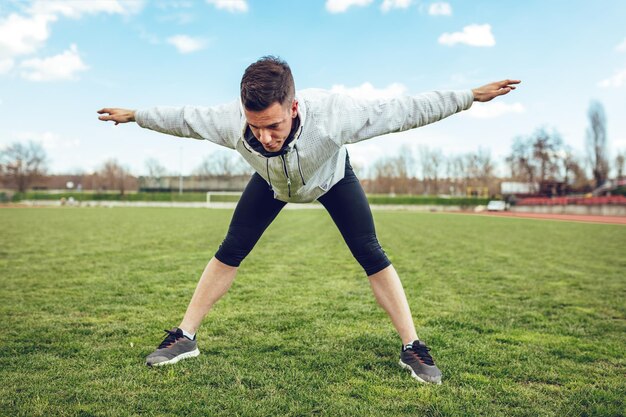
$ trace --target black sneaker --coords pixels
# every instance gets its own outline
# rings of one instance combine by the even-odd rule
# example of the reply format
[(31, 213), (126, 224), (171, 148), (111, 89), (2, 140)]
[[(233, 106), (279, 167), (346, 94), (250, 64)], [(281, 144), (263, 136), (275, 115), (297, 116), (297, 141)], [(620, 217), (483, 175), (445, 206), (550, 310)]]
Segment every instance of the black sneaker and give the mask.
[(399, 365), (411, 371), (411, 376), (421, 382), (430, 383), (441, 384), (442, 373), (436, 366), (432, 357), (429, 353), (430, 350), (425, 343), (419, 340), (415, 340), (415, 341), (402, 347)]
[(162, 343), (158, 346), (157, 350), (146, 357), (146, 365), (151, 366), (159, 366), (176, 363), (180, 360), (198, 356), (200, 353), (197, 347), (197, 343), (195, 339), (191, 340), (184, 336), (182, 330), (178, 328), (174, 328), (171, 330), (164, 330), (168, 334)]

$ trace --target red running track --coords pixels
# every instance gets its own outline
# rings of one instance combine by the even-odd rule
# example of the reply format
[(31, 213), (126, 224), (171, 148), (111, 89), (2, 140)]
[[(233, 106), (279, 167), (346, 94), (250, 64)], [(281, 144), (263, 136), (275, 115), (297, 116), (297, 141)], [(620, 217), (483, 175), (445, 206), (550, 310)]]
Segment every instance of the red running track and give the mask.
[(491, 216), (508, 217), (525, 218), (549, 220), (572, 221), (577, 222), (598, 223), (611, 224), (626, 225), (626, 216), (605, 216), (583, 215), (555, 214), (531, 213), (505, 212), (481, 212), (476, 214)]

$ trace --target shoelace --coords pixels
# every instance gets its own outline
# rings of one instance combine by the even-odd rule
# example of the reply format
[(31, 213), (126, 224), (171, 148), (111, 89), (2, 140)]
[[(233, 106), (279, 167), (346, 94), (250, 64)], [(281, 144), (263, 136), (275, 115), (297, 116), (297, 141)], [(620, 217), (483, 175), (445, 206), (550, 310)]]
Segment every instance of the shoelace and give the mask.
[(164, 330), (168, 335), (159, 346), (158, 349), (160, 349), (168, 347), (172, 344), (179, 338), (177, 332), (168, 330)]
[(431, 350), (425, 345), (412, 345), (406, 349), (414, 353), (421, 362), (425, 364), (430, 366), (434, 366), (434, 361), (431, 355), (428, 352)]

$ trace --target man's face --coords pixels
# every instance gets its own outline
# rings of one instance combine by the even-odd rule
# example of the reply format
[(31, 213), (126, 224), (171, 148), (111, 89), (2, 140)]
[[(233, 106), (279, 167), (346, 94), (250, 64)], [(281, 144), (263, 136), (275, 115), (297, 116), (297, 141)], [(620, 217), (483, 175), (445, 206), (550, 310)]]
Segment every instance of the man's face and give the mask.
[(289, 104), (282, 105), (276, 101), (265, 110), (257, 111), (250, 111), (244, 108), (244, 113), (249, 126), (253, 134), (262, 145), (265, 150), (269, 152), (276, 152), (280, 150), (291, 131), (293, 120), (297, 115), (298, 102), (294, 100)]

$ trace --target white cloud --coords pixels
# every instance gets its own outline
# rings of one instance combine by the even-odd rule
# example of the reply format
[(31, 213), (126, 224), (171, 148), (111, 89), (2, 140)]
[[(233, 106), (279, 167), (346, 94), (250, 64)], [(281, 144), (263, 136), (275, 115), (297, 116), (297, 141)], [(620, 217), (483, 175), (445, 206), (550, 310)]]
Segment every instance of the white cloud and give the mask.
[(499, 117), (509, 113), (515, 113), (517, 114), (525, 112), (525, 108), (520, 102), (516, 103), (508, 104), (504, 102), (490, 102), (488, 103), (474, 103), (468, 111), (463, 113), (465, 115), (476, 118), (485, 119)]
[(621, 87), (626, 84), (626, 69), (621, 70), (617, 72), (611, 77), (601, 81), (597, 84), (601, 87), (605, 88), (616, 87), (616, 88)]
[(390, 10), (395, 8), (404, 9), (408, 8), (411, 4), (413, 0), (384, 0), (382, 4), (381, 5), (381, 9), (383, 12), (387, 12)]
[(160, 0), (156, 3), (156, 7), (163, 10), (176, 9), (182, 9), (191, 8), (193, 5), (193, 1), (189, 0)]
[[(143, 8), (145, 0), (34, 0), (30, 5), (21, 8), (22, 14), (12, 13), (5, 17), (0, 17), (0, 74), (5, 74), (15, 65), (13, 58), (22, 55), (30, 55), (34, 54), (43, 47), (50, 36), (52, 23), (56, 22), (61, 17), (78, 19), (86, 14), (106, 13), (127, 15), (138, 12)], [(74, 73), (87, 68), (78, 55), (74, 47), (60, 55), (44, 59), (34, 58), (22, 62), (19, 66), (26, 70), (21, 74), (24, 78), (41, 81), (46, 80), (73, 78)]]
[(0, 74), (5, 74), (9, 72), (14, 66), (14, 62), (13, 59), (7, 58), (5, 59), (0, 59)]
[(617, 45), (615, 49), (619, 52), (626, 52), (626, 37), (621, 43)]
[(58, 134), (49, 131), (43, 132), (37, 132), (24, 131), (20, 132), (16, 132), (13, 136), (17, 139), (23, 141), (34, 141), (40, 143), (46, 150), (67, 149), (76, 148), (80, 146), (80, 140), (76, 139), (64, 139)]
[(46, 58), (35, 58), (23, 61), (19, 66), (23, 69), (21, 76), (26, 79), (32, 81), (42, 81), (65, 80), (74, 79), (76, 73), (86, 70), (89, 68), (82, 60), (78, 52), (76, 45), (72, 44), (69, 49), (58, 55)]
[(343, 13), (349, 8), (353, 6), (368, 6), (374, 0), (327, 0), (325, 6), (327, 11), (331, 13)]
[(244, 13), (248, 11), (248, 5), (246, 0), (206, 0), (207, 3), (213, 5), (218, 9), (224, 10), (235, 13), (240, 12)]
[(441, 15), (448, 16), (452, 15), (452, 9), (449, 3), (443, 2), (437, 2), (431, 4), (428, 9), (428, 14), (431, 15)]
[(178, 35), (168, 38), (166, 41), (176, 47), (180, 54), (185, 54), (195, 52), (202, 49), (206, 48), (207, 44), (206, 40), (199, 38), (194, 38), (184, 35)]
[(463, 28), (463, 32), (445, 33), (439, 37), (438, 42), (445, 45), (452, 46), (458, 43), (466, 44), (471, 46), (486, 47), (490, 47), (495, 45), (495, 39), (491, 31), (491, 25), (488, 24), (480, 25), (473, 24), (475, 25), (470, 25)]
[(346, 94), (356, 98), (371, 99), (391, 98), (403, 95), (406, 91), (406, 87), (399, 83), (394, 83), (382, 89), (376, 89), (370, 82), (366, 82), (357, 87), (349, 88), (343, 85), (333, 85), (330, 92), (337, 93)]
[(50, 35), (49, 23), (55, 21), (56, 17), (49, 15), (39, 15), (26, 17), (13, 13), (6, 18), (0, 21), (0, 57), (11, 57), (26, 54), (30, 54), (34, 52), (43, 45)]
[(32, 15), (62, 15), (65, 17), (76, 19), (82, 17), (83, 14), (95, 14), (99, 13), (120, 14), (125, 15), (139, 12), (144, 7), (144, 0), (83, 0), (79, 1), (75, 0), (37, 0), (32, 5), (29, 11)]

